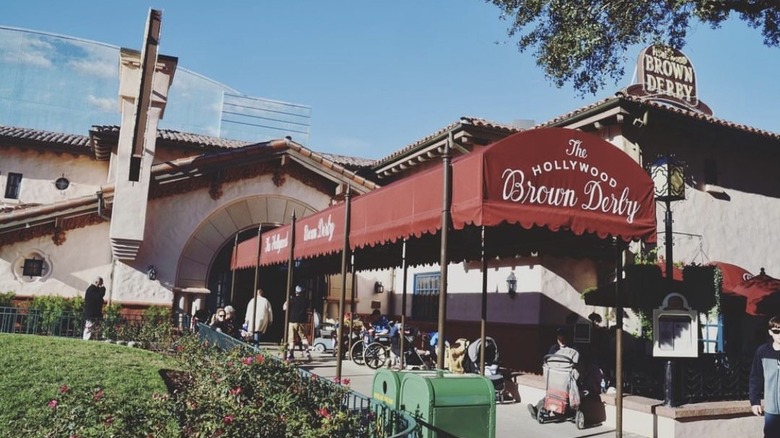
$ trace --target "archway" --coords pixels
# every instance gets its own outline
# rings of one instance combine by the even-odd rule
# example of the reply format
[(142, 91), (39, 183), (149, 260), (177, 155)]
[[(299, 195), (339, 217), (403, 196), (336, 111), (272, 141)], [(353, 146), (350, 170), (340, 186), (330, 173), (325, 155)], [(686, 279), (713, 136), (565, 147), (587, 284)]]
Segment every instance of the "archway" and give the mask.
[[(235, 276), (235, 287), (232, 283), (233, 276), (230, 270), (230, 260), (237, 234), (239, 242), (257, 236), (258, 226), (262, 226), (262, 231), (289, 223), (293, 210), (299, 218), (306, 216), (317, 210), (299, 200), (283, 196), (254, 196), (241, 199), (221, 207), (208, 216), (192, 234), (183, 249), (178, 262), (176, 280), (176, 286), (182, 288), (207, 288), (211, 291), (205, 302), (210, 314), (218, 307), (230, 304), (236, 308), (238, 321), (243, 321), (247, 303), (251, 297), (254, 281), (254, 269), (238, 270)], [(282, 308), (286, 284), (286, 272), (278, 267), (262, 268), (258, 273), (259, 286), (263, 288), (272, 304), (274, 313), (274, 324), (269, 328), (266, 339), (270, 341), (281, 340), (283, 329), (283, 317)], [(233, 293), (232, 301), (230, 295), (232, 289)]]

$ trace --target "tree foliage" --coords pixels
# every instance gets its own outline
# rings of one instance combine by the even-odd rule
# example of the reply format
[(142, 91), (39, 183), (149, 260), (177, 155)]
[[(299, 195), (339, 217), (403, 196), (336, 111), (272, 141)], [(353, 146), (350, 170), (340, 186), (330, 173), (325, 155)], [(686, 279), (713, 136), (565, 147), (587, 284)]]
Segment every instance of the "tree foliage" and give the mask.
[(732, 13), (736, 14), (752, 28), (760, 29), (766, 46), (780, 47), (780, 2), (776, 0), (521, 0), (485, 0), (501, 8), (501, 19), (509, 22), (508, 34), (510, 38), (517, 37), (519, 52), (531, 49), (538, 65), (543, 68), (545, 75), (559, 87), (570, 81), (581, 95), (589, 93), (594, 94), (605, 85), (608, 76), (616, 83), (623, 76), (629, 47), (638, 44), (661, 44), (681, 50), (686, 42), (687, 32), (693, 21), (703, 22), (716, 30)]

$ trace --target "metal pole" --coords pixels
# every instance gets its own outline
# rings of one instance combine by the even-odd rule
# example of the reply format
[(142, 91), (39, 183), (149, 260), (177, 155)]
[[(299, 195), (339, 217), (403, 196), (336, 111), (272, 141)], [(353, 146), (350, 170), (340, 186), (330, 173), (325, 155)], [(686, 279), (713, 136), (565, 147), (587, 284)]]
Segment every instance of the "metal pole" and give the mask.
[(446, 314), (447, 294), (448, 259), (447, 255), (448, 231), (450, 220), (450, 211), (452, 194), (451, 179), (451, 167), (450, 152), (451, 144), (453, 140), (452, 133), (450, 132), (444, 148), (443, 157), (443, 197), (441, 233), (440, 266), (440, 282), (438, 314), (438, 324), (439, 340), (437, 346), (437, 369), (443, 369), (445, 351), (444, 347), (446, 338), (445, 329)]
[(616, 255), (615, 253), (616, 273), (616, 325), (615, 348), (615, 353), (616, 395), (615, 399), (616, 415), (616, 438), (622, 438), (623, 408), (623, 344), (622, 340), (623, 330), (623, 306), (621, 298), (621, 293), (623, 289), (623, 256), (624, 244), (618, 237), (615, 240)]
[[(665, 229), (666, 261), (665, 265), (666, 271), (666, 294), (671, 293), (674, 287), (673, 270), (673, 233), (671, 204), (671, 200), (667, 198), (665, 201), (666, 212), (665, 217)], [(670, 357), (666, 362), (665, 366), (664, 397), (664, 406), (675, 407), (678, 405), (675, 395), (674, 381), (676, 365)]]
[(286, 350), (288, 336), (290, 307), (289, 302), (293, 286), (294, 251), (295, 241), (295, 235), (296, 215), (294, 209), (291, 216), (290, 243), (287, 277), (286, 296), (285, 303), (287, 303), (285, 312), (284, 331), (284, 338), (282, 341), (285, 345)]
[[(350, 307), (350, 312), (351, 316), (350, 319), (349, 336), (348, 338), (349, 340), (346, 354), (348, 354), (351, 348), (354, 330), (354, 326), (353, 322), (355, 317), (356, 307), (356, 290), (355, 286), (356, 282), (355, 259), (354, 253), (350, 255), (351, 288), (350, 293), (351, 298)], [(344, 278), (343, 281), (347, 281)]]
[(481, 363), (480, 368), (483, 375), (485, 374), (485, 347), (487, 310), (487, 267), (486, 244), (486, 228), (482, 225), (481, 232), (481, 244), (482, 278), (481, 314), (480, 331), (480, 359)]
[(261, 250), (261, 233), (262, 225), (258, 225), (257, 242), (257, 249), (255, 263), (255, 268), (253, 288), (252, 292), (253, 300), (253, 310), (252, 317), (253, 315), (251, 330), (253, 342), (259, 342), (259, 339), (255, 339), (256, 324), (257, 298), (257, 293), (259, 278), (259, 262)]
[[(234, 302), (235, 278), (235, 273), (236, 269), (232, 269), (231, 287), (230, 298), (230, 304), (232, 305)], [(236, 232), (234, 241), (233, 260), (235, 264), (237, 257), (237, 246), (238, 242), (239, 232)], [(260, 240), (258, 237), (258, 246), (260, 246)], [(258, 258), (258, 265), (259, 263), (259, 256)]]
[(337, 330), (337, 338), (339, 341), (337, 347), (336, 382), (341, 382), (342, 372), (342, 364), (343, 344), (342, 339), (345, 310), (346, 282), (347, 268), (350, 250), (349, 243), (351, 205), (351, 197), (350, 195), (351, 187), (348, 186), (345, 196), (345, 204), (344, 240), (342, 252), (341, 271), (342, 282), (341, 287), (341, 291), (339, 299), (339, 324)]
[(403, 271), (402, 279), (403, 283), (402, 290), (401, 317), (401, 325), (400, 342), (399, 346), (400, 350), (400, 368), (404, 370), (405, 364), (405, 337), (404, 333), (405, 327), (405, 318), (407, 294), (407, 274), (406, 251), (407, 240), (405, 238), (402, 243), (402, 267)]

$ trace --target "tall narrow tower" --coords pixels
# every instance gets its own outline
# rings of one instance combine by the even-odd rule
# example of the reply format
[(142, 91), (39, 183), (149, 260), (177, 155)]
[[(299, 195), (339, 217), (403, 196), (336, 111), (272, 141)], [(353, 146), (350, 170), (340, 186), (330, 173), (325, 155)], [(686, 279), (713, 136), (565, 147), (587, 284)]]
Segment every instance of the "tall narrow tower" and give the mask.
[(123, 48), (120, 52), (120, 79), (119, 100), (121, 116), (121, 124), (117, 149), (113, 158), (109, 178), (115, 185), (110, 232), (112, 251), (114, 258), (130, 260), (135, 259), (144, 236), (152, 164), (154, 160), (158, 123), (163, 116), (169, 90), (177, 64), (177, 57), (158, 56), (158, 51), (162, 12), (151, 8), (146, 25), (144, 45), (141, 52)]

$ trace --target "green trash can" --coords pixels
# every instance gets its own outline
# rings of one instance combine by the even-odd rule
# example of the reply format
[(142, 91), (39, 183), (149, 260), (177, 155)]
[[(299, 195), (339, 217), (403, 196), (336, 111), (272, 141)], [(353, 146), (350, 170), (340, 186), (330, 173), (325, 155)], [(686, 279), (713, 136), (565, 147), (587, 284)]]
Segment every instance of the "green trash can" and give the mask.
[(495, 438), (496, 416), (494, 386), (487, 377), (473, 374), (438, 373), (407, 373), (401, 378), (400, 401), (399, 408), (410, 413), (428, 427), (423, 427), (422, 437), (437, 437), (436, 431), (443, 431), (461, 438)]
[(372, 386), (371, 397), (376, 400), (394, 409), (399, 409), (401, 382), (409, 375), (435, 375), (441, 371), (429, 370), (404, 370), (400, 371), (385, 369), (379, 369), (375, 372)]
[(398, 371), (383, 369), (378, 369), (374, 375), (372, 386), (371, 397), (379, 402), (384, 404), (394, 409), (398, 409), (399, 404), (400, 384), (401, 378)]

